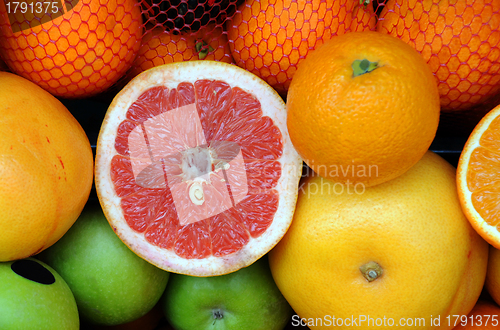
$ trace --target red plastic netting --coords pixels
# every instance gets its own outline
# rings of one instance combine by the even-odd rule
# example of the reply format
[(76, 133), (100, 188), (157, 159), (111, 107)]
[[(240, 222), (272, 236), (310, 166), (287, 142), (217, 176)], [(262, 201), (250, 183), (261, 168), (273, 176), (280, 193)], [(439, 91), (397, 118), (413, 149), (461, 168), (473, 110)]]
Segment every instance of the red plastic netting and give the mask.
[[(20, 2), (5, 0), (0, 5), (0, 55), (11, 70), (36, 82), (59, 97), (87, 97), (101, 92), (113, 86), (117, 88), (142, 71), (164, 63), (191, 60), (217, 60), (235, 64), (261, 76), (284, 97), (296, 68), (309, 52), (334, 36), (352, 31), (373, 30), (391, 34), (407, 42), (423, 55), (435, 74), (442, 97), (443, 112), (470, 109), (496, 98), (500, 88), (500, 0), (378, 0), (374, 3), (367, 0), (144, 0), (83, 0), (38, 2), (34, 1)], [(39, 2), (43, 4), (41, 13), (37, 12)]]

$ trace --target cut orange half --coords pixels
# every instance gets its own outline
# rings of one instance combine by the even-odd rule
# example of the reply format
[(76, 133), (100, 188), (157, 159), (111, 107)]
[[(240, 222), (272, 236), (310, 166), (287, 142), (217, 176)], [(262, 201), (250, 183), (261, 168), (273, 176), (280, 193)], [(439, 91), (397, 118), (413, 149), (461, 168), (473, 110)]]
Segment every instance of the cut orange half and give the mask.
[(269, 251), (282, 237), (290, 225), (295, 207), (302, 162), (292, 145), (286, 129), (286, 110), (284, 102), (276, 92), (260, 78), (234, 65), (212, 61), (193, 61), (168, 64), (149, 69), (132, 80), (116, 96), (108, 109), (99, 134), (96, 156), (95, 182), (99, 199), (110, 225), (125, 244), (140, 257), (167, 271), (196, 276), (209, 276), (220, 275), (235, 271), (252, 263)]
[(467, 140), (459, 160), (457, 171), (457, 184), (460, 201), (464, 212), (474, 228), (485, 240), (496, 248), (500, 250), (500, 106), (497, 106), (486, 115), (477, 125)]

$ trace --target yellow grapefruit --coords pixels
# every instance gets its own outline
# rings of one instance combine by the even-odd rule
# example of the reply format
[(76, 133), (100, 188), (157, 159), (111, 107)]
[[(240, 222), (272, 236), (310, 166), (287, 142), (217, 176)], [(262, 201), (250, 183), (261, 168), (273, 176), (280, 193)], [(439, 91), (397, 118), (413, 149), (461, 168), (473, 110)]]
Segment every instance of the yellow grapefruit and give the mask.
[(79, 216), (89, 196), (93, 177), (93, 155), (89, 141), (84, 131), (78, 122), (66, 108), (53, 96), (35, 84), (26, 79), (8, 72), (0, 72), (0, 116), (2, 123), (0, 127), (0, 184), (3, 188), (0, 193), (0, 261), (6, 261), (28, 257), (41, 251), (55, 243), (71, 226)]
[[(444, 323), (447, 315), (465, 315), (470, 312), (480, 295), (485, 278), (489, 246), (473, 229), (463, 214), (457, 196), (455, 181), (455, 169), (438, 155), (428, 152), (416, 165), (400, 177), (379, 185), (364, 189), (360, 186), (345, 187), (317, 176), (309, 177), (301, 187), (293, 221), (287, 233), (269, 255), (272, 273), (277, 285), (294, 310), (311, 329), (329, 329), (327, 317), (334, 315), (338, 322), (357, 320), (358, 329), (371, 329), (385, 321), (386, 328), (405, 325), (409, 328), (436, 329), (431, 323), (430, 317), (441, 319), (441, 329), (452, 329)], [(364, 323), (360, 323), (360, 317), (365, 315)]]

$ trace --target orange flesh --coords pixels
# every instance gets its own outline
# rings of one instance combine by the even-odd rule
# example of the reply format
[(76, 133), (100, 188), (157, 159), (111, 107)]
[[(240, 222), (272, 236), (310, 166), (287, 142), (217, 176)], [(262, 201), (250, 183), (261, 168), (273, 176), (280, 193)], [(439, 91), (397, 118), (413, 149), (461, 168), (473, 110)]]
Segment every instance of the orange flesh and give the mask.
[[(111, 177), (114, 184), (116, 194), (120, 197), (124, 217), (131, 229), (144, 235), (148, 242), (159, 247), (171, 250), (181, 257), (188, 258), (204, 258), (212, 255), (218, 257), (233, 253), (244, 247), (251, 238), (259, 237), (271, 224), (278, 206), (279, 194), (275, 188), (281, 175), (281, 163), (277, 160), (281, 157), (283, 148), (281, 132), (269, 117), (263, 116), (260, 103), (254, 96), (238, 88), (232, 88), (224, 82), (218, 81), (199, 80), (195, 84), (182, 83), (175, 89), (169, 90), (164, 87), (154, 87), (143, 93), (127, 112), (126, 119), (119, 125), (115, 142), (115, 149), (119, 155), (113, 157), (111, 167)], [(129, 134), (138, 126), (144, 127), (144, 122), (165, 112), (194, 103), (208, 148), (214, 150), (221, 141), (236, 143), (239, 147), (243, 158), (248, 190), (246, 196), (238, 203), (222, 212), (202, 220), (184, 225), (180, 224), (170, 185), (160, 188), (147, 188), (137, 183), (133, 170), (129, 147)], [(228, 190), (232, 202), (234, 198), (230, 185)], [(188, 122), (175, 124), (179, 127), (192, 124)], [(167, 181), (167, 174), (160, 179)], [(212, 164), (212, 172), (216, 164)]]
[(492, 121), (490, 125), (480, 138), (479, 145), (471, 154), (468, 167), (467, 176), (467, 185), (472, 194), (471, 198), (473, 206), (483, 219), (489, 224), (496, 227), (500, 230), (500, 118), (498, 117)]

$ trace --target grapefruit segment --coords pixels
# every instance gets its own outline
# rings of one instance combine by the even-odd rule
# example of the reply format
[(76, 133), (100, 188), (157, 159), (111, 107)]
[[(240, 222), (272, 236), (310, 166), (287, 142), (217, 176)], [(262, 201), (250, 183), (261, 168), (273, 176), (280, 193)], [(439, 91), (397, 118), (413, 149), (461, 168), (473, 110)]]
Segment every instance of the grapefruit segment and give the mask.
[(461, 154), (457, 170), (457, 183), (460, 200), (464, 212), (474, 228), (483, 238), (496, 248), (500, 250), (500, 144), (499, 140), (500, 134), (500, 106), (497, 106), (486, 115), (477, 125), (468, 139)]
[(259, 78), (235, 66), (217, 62), (201, 61), (168, 64), (151, 69), (134, 78), (115, 98), (108, 110), (99, 135), (96, 158), (96, 186), (99, 198), (109, 222), (119, 237), (138, 255), (161, 268), (173, 272), (199, 276), (211, 276), (229, 273), (252, 263), (270, 250), (286, 232), (293, 216), (303, 162), (291, 145), (286, 128), (286, 112), (284, 102), (277, 93)]

